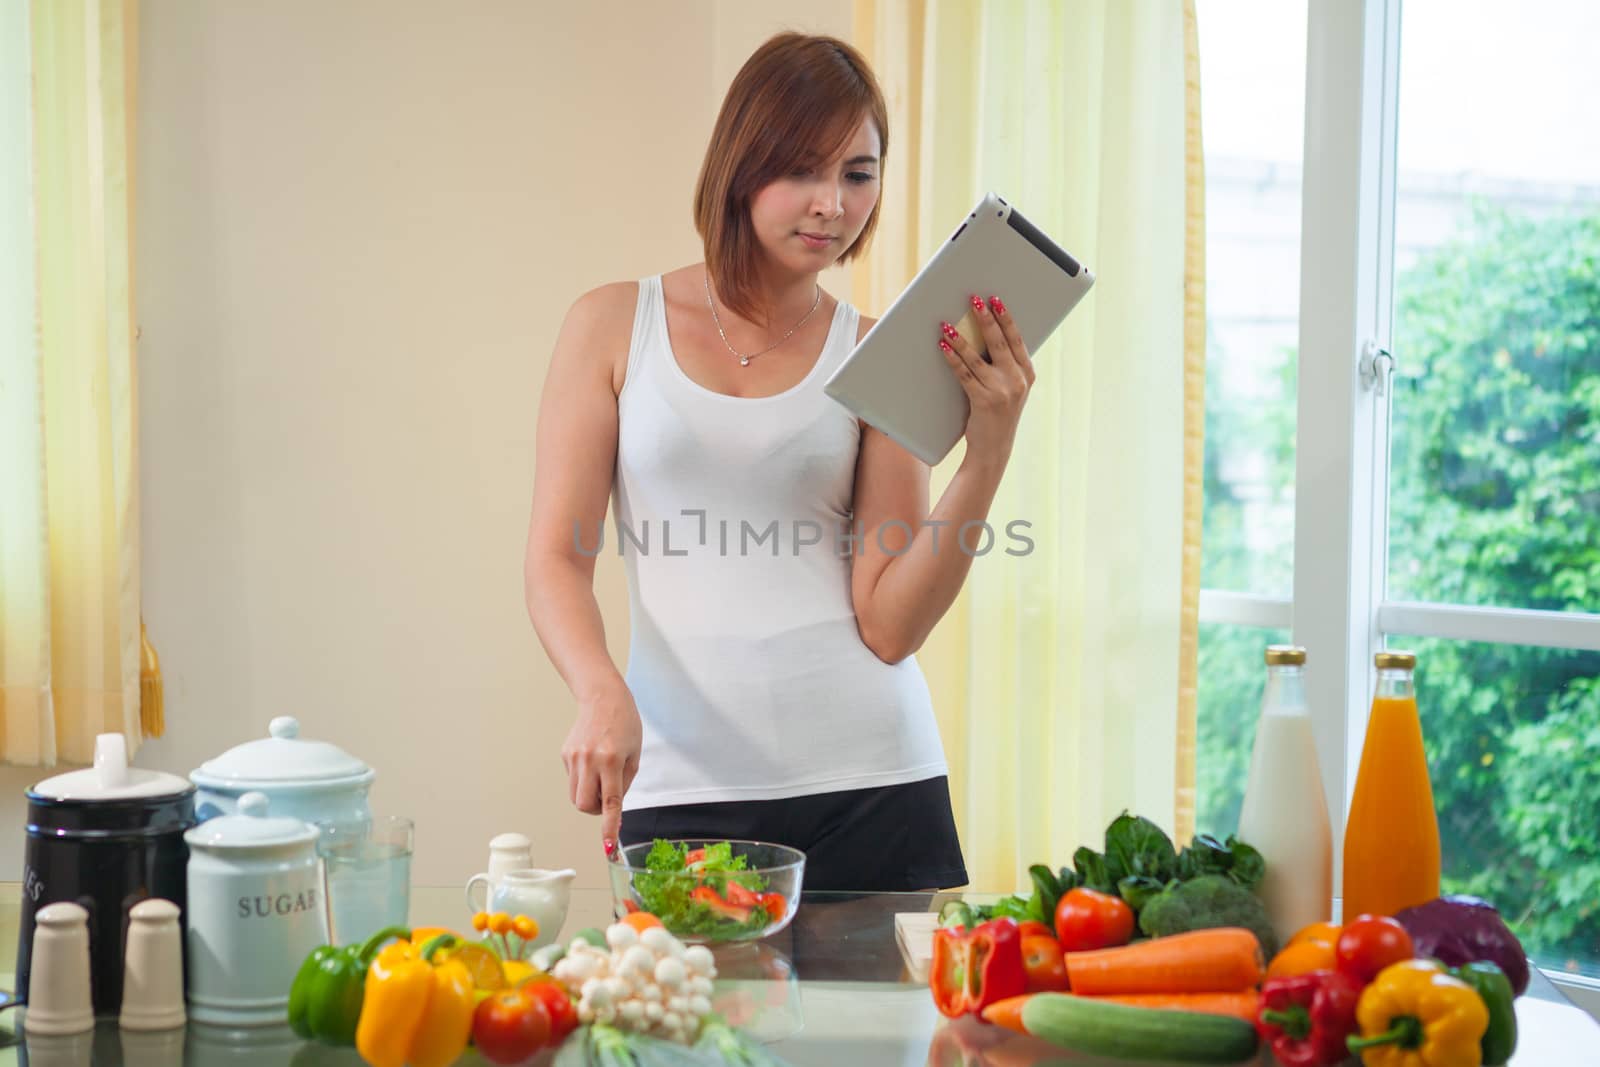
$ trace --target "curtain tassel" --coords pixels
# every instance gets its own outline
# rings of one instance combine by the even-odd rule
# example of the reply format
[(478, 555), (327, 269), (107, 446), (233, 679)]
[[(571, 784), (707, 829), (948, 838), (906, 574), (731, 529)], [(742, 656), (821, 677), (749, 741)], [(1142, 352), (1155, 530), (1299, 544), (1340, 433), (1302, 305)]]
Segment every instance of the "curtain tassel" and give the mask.
[(160, 738), (164, 732), (164, 689), (159, 659), (155, 649), (149, 641), (145, 625), (141, 618), (140, 720), (143, 736)]

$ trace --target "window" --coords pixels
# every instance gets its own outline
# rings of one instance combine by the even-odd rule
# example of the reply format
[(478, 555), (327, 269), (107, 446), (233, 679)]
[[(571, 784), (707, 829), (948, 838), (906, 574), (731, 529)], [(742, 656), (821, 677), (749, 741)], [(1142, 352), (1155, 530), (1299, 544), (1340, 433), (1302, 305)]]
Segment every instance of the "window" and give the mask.
[(1600, 777), (1594, 753), (1600, 738), (1600, 651), (1540, 647), (1550, 636), (1518, 628), (1584, 620), (1480, 612), (1455, 615), (1513, 643), (1444, 640), (1456, 606), (1583, 614), (1600, 612), (1600, 141), (1584, 103), (1600, 93), (1591, 44), (1600, 34), (1600, 8), (1584, 0), (1540, 0), (1509, 9), (1482, 1), (1407, 0), (1401, 9), (1394, 223), (1392, 343), (1397, 369), (1390, 405), (1387, 586), (1379, 624), (1390, 631), (1414, 624), (1385, 607), (1415, 601), (1413, 620), (1442, 622), (1419, 635), (1385, 634), (1390, 645), (1417, 646), (1419, 699), (1441, 827), (1445, 887), (1491, 898), (1515, 925), (1531, 953), (1546, 969), (1600, 973)]
[(1201, 617), (1197, 706), (1197, 826), (1206, 832), (1231, 833), (1236, 826), (1265, 675), (1262, 650), (1270, 643), (1287, 641), (1294, 558), (1294, 442), (1301, 222), (1300, 163), (1304, 133), (1305, 49), (1261, 49), (1261, 40), (1302, 41), (1306, 32), (1306, 3), (1277, 0), (1200, 0), (1196, 11), (1200, 37), (1202, 119), (1206, 172), (1207, 362)]
[[(1600, 623), (1600, 141), (1584, 108), (1600, 94), (1600, 68), (1586, 52), (1600, 34), (1600, 7), (1583, 0), (1538, 0), (1513, 9), (1484, 0), (1403, 0), (1282, 5), (1198, 2), (1208, 182), (1208, 382), (1198, 775), (1201, 829), (1233, 831), (1261, 689), (1260, 646), (1289, 635), (1310, 650), (1308, 680), (1330, 809), (1338, 833), (1353, 784), (1373, 688), (1372, 653), (1388, 645), (1417, 651), (1419, 698), (1440, 819), (1446, 890), (1476, 892), (1495, 902), (1547, 972), (1600, 975), (1600, 780)], [(1295, 246), (1298, 270), (1277, 260), (1274, 278), (1249, 278), (1274, 244)], [(1275, 199), (1287, 187), (1302, 208), (1286, 225)], [(1291, 57), (1304, 57), (1300, 86), (1286, 85)]]

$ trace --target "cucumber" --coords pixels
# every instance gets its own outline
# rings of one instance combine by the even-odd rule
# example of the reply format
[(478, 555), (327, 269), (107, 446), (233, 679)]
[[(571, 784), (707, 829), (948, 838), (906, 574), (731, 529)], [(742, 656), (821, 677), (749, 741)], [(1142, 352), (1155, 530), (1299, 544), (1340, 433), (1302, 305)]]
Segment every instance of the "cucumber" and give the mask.
[(1209, 1064), (1234, 1064), (1253, 1056), (1257, 1048), (1257, 1033), (1251, 1025), (1238, 1018), (1097, 1002), (1068, 994), (1042, 993), (1034, 995), (1023, 1007), (1022, 1020), (1027, 1032), (1062, 1047), (1107, 1057)]

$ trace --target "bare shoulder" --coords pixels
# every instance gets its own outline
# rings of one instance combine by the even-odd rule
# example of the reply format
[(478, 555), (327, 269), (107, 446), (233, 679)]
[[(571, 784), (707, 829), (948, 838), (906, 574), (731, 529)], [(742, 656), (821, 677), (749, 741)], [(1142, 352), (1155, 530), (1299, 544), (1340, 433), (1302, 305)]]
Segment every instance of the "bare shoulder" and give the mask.
[(620, 390), (625, 372), (639, 290), (638, 282), (624, 281), (604, 284), (586, 292), (576, 299), (567, 313), (558, 344), (558, 357), (580, 361), (597, 373), (603, 368), (607, 371), (615, 392)]
[(568, 324), (588, 329), (616, 326), (618, 319), (624, 319), (627, 327), (631, 329), (633, 315), (636, 305), (639, 287), (637, 282), (624, 281), (604, 284), (586, 292), (576, 299), (568, 313)]

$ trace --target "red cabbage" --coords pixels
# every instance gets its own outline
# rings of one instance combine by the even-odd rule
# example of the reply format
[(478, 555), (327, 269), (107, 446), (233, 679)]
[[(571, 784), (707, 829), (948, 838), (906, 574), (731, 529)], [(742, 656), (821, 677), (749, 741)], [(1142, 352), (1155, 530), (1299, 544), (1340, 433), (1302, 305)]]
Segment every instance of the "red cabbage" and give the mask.
[(1499, 966), (1511, 983), (1516, 995), (1523, 995), (1529, 983), (1529, 966), (1523, 947), (1492, 905), (1479, 898), (1463, 895), (1450, 895), (1401, 911), (1395, 917), (1411, 936), (1416, 957), (1434, 958), (1451, 967), (1487, 959)]

